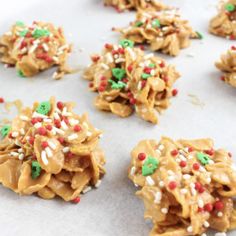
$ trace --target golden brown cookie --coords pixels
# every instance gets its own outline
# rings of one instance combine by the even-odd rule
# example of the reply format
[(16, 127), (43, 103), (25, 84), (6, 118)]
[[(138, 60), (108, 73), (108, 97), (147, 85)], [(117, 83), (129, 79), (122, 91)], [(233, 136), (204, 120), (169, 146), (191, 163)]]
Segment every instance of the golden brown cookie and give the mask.
[(86, 115), (79, 116), (73, 112), (73, 103), (56, 102), (53, 97), (48, 101), (39, 103), (35, 102), (32, 108), (23, 108), (18, 116), (13, 120), (11, 124), (3, 126), (0, 131), (3, 139), (0, 142), (0, 182), (6, 187), (19, 194), (26, 195), (30, 195), (36, 193), (41, 197), (45, 199), (50, 199), (58, 196), (67, 201), (79, 202), (81, 193), (85, 193), (90, 190), (92, 186), (98, 186), (105, 171), (103, 166), (105, 161), (103, 152), (99, 146), (99, 140), (101, 131), (93, 127)]
[(168, 138), (164, 137), (159, 142), (154, 140), (143, 140), (132, 150), (131, 157), (131, 165), (129, 171), (129, 177), (140, 190), (136, 193), (143, 201), (146, 208), (144, 216), (152, 220), (154, 226), (150, 234), (152, 236), (176, 236), (203, 235), (210, 228), (223, 232), (236, 228), (236, 211), (233, 206), (233, 199), (236, 195), (236, 173), (232, 161), (231, 154), (222, 149), (214, 149), (213, 141), (211, 139), (183, 140), (174, 141)]
[(24, 24), (23, 22), (16, 22), (9, 31), (0, 37), (0, 60), (8, 66), (15, 66), (18, 72), (18, 75), (22, 77), (31, 77), (37, 74), (42, 71), (46, 70), (54, 66), (58, 66), (58, 69), (53, 76), (55, 79), (59, 79), (66, 73), (70, 72), (66, 65), (66, 61), (69, 54), (71, 50), (71, 45), (67, 44), (62, 28), (57, 28), (50, 23), (38, 22), (33, 22), (33, 24), (29, 26)]
[(177, 90), (172, 88), (175, 81), (179, 78), (179, 74), (172, 65), (168, 65), (163, 59), (157, 57), (152, 54), (145, 55), (141, 49), (133, 47), (133, 42), (129, 40), (122, 40), (119, 45), (106, 44), (101, 55), (93, 55), (92, 58), (93, 62), (86, 70), (84, 74), (85, 79), (91, 81), (90, 85), (90, 89), (95, 92), (99, 92), (95, 100), (95, 105), (98, 109), (111, 112), (121, 117), (128, 117), (135, 111), (140, 118), (155, 124), (158, 122), (157, 113), (168, 107), (170, 98), (177, 94)]

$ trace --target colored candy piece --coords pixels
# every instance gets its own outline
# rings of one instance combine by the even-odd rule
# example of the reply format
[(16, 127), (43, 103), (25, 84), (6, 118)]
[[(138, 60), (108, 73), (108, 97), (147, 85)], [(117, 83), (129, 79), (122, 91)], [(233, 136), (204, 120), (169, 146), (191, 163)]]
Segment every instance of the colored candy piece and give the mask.
[(152, 75), (145, 73), (144, 73), (141, 75), (142, 79), (147, 79)]
[(24, 29), (26, 30), (21, 30), (23, 31), (19, 32), (19, 34), (21, 37), (25, 37), (28, 32), (28, 29)]
[(156, 19), (152, 21), (152, 27), (155, 28), (160, 28), (161, 26), (160, 21), (157, 19)]
[(139, 27), (143, 25), (143, 22), (139, 21), (134, 24), (136, 25), (134, 26)]
[(8, 135), (9, 131), (10, 133), (11, 126), (9, 125), (4, 125), (1, 129), (0, 131), (1, 135), (3, 138)]
[(37, 108), (36, 111), (40, 114), (47, 115), (51, 109), (51, 105), (50, 102), (46, 102), (48, 101), (44, 102), (41, 102)]
[(153, 63), (150, 63), (149, 66), (151, 68), (155, 68), (157, 66)]
[(205, 165), (209, 164), (210, 159), (208, 155), (201, 152), (198, 152), (197, 155), (198, 160), (202, 163), (201, 164)]
[(235, 9), (235, 5), (228, 3), (230, 4), (227, 4), (225, 5), (225, 9), (230, 12), (234, 11)]
[(116, 79), (121, 80), (125, 77), (126, 73), (127, 72), (123, 69), (119, 68), (113, 68), (112, 70), (112, 74)]
[(25, 77), (23, 72), (20, 70), (18, 70), (17, 73), (18, 76), (24, 78)]
[(150, 156), (149, 156), (142, 167), (142, 175), (145, 176), (152, 175), (158, 167), (159, 163), (160, 162), (156, 159)]
[(39, 163), (37, 162), (39, 161), (33, 161), (31, 165), (31, 175), (32, 179), (35, 179), (40, 176), (41, 171), (41, 167)]
[(116, 82), (112, 80), (109, 80), (109, 83), (113, 84), (111, 86), (112, 89), (121, 89), (126, 87), (126, 84), (124, 82), (120, 81), (119, 80), (116, 84)]
[(26, 25), (21, 21), (17, 21), (15, 24), (18, 26), (22, 27)]
[(134, 42), (130, 40), (125, 39), (120, 41), (120, 45), (124, 48), (130, 47), (131, 48), (135, 47), (134, 46)]
[(199, 39), (203, 39), (203, 35), (199, 32), (196, 32), (197, 35)]
[(33, 37), (35, 38), (46, 37), (50, 35), (50, 32), (48, 30), (44, 29), (36, 29), (33, 33)]

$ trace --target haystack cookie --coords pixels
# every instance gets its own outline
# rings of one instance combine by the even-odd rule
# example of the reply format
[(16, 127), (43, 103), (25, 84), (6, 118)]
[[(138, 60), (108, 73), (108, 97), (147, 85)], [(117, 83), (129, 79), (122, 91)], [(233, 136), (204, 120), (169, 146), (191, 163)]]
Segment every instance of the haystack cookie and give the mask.
[(156, 113), (161, 111), (169, 106), (169, 99), (177, 94), (177, 90), (172, 88), (173, 84), (180, 76), (174, 66), (168, 65), (166, 63), (163, 59), (156, 57), (152, 54), (145, 55), (141, 49), (137, 48), (133, 48), (133, 42), (129, 40), (122, 40), (119, 45), (106, 44), (101, 55), (93, 55), (92, 58), (93, 62), (86, 70), (84, 74), (85, 79), (90, 80), (90, 89), (99, 94), (96, 98), (95, 105), (98, 109), (105, 111), (109, 111), (121, 117), (128, 117), (135, 111), (142, 119), (156, 124), (158, 121)]
[(221, 77), (221, 81), (222, 80), (234, 87), (236, 87), (236, 47), (234, 46), (233, 46), (226, 52), (227, 53), (222, 55), (219, 61), (215, 63), (216, 67), (221, 70), (225, 74)]
[(113, 30), (120, 32), (122, 35), (122, 37), (133, 41), (137, 44), (145, 44), (149, 45), (152, 51), (160, 51), (163, 53), (168, 54), (172, 56), (177, 56), (182, 48), (189, 47), (190, 43), (190, 39), (198, 38), (202, 38), (202, 35), (199, 33), (194, 31), (189, 25), (188, 21), (181, 19), (179, 13), (175, 10), (167, 11), (153, 12), (141, 11), (137, 12), (136, 16), (136, 20), (130, 24), (131, 25), (126, 28), (121, 29), (117, 28)]
[(157, 11), (169, 8), (169, 7), (166, 6), (158, 0), (119, 0), (104, 0), (104, 4), (108, 6), (113, 6), (119, 12), (123, 11), (127, 9), (137, 9), (150, 10)]
[(213, 141), (209, 139), (189, 140), (182, 140), (174, 141), (168, 138), (162, 138), (160, 142), (153, 140), (145, 140), (140, 142), (133, 150), (131, 154), (132, 156), (129, 178), (133, 181), (136, 186), (142, 188), (136, 193), (144, 202), (146, 210), (145, 217), (151, 219), (154, 226), (149, 236), (175, 236), (204, 235), (208, 228), (211, 228), (221, 232), (225, 232), (236, 228), (236, 211), (233, 206), (233, 199), (236, 195), (236, 172), (233, 168), (231, 154), (222, 149), (214, 150)]
[(226, 1), (221, 1), (221, 3), (219, 7), (219, 11), (217, 15), (210, 21), (209, 29), (210, 33), (223, 37), (225, 37), (232, 40), (236, 39), (236, 0), (230, 0)]
[(0, 37), (0, 60), (8, 66), (16, 66), (17, 71), (19, 76), (24, 77), (31, 77), (37, 74), (42, 71), (46, 70), (56, 65), (58, 68), (57, 72), (55, 72), (53, 76), (55, 79), (59, 79), (66, 73), (70, 73), (70, 69), (67, 68), (66, 63), (67, 58), (71, 50), (71, 46), (67, 44), (62, 28), (57, 28), (50, 23), (38, 22), (34, 22), (30, 27), (22, 22), (16, 22), (12, 27), (10, 31), (6, 32), (3, 36)]
[(103, 152), (99, 146), (99, 140), (101, 131), (93, 127), (86, 115), (79, 116), (73, 112), (73, 103), (56, 102), (53, 97), (48, 101), (33, 104), (33, 108), (23, 108), (19, 115), (14, 119), (10, 125), (3, 126), (0, 131), (3, 139), (0, 142), (0, 182), (6, 187), (21, 195), (30, 195), (34, 193), (45, 199), (50, 199), (58, 196), (67, 201), (80, 202), (80, 193), (85, 193), (90, 190), (92, 186), (98, 187), (105, 172), (103, 165), (105, 161)]

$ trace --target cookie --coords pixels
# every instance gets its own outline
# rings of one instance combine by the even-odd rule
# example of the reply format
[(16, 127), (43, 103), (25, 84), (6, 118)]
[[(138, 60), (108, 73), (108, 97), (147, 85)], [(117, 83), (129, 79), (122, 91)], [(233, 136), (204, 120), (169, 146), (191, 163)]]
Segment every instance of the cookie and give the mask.
[(152, 220), (154, 226), (150, 234), (152, 236), (174, 236), (203, 235), (210, 228), (223, 232), (236, 228), (236, 211), (233, 206), (233, 199), (236, 195), (236, 173), (232, 161), (231, 154), (222, 149), (214, 149), (214, 145), (212, 139), (184, 140), (173, 141), (169, 138), (163, 137), (160, 142), (153, 140), (143, 140), (134, 148), (131, 154), (131, 165), (129, 171), (129, 177), (139, 189), (136, 194), (143, 200), (146, 209), (144, 216)]
[(119, 29), (119, 28), (113, 30), (120, 32), (123, 38), (131, 40), (137, 44), (146, 44), (150, 46), (150, 50), (154, 51), (158, 51), (172, 56), (176, 56), (180, 53), (180, 49), (189, 47), (192, 39), (202, 38), (202, 35), (199, 33), (194, 31), (186, 20), (182, 20), (179, 14), (176, 10), (166, 11), (154, 12), (141, 11), (137, 12), (135, 21), (131, 22), (131, 23), (128, 27)]
[(30, 195), (35, 193), (45, 199), (50, 199), (58, 196), (67, 201), (79, 202), (81, 193), (85, 193), (90, 190), (92, 186), (99, 186), (101, 179), (105, 172), (103, 165), (105, 161), (103, 152), (99, 146), (99, 139), (101, 135), (101, 131), (97, 129), (89, 122), (86, 114), (80, 116), (74, 113), (72, 103), (56, 102), (53, 97), (48, 101), (39, 103), (35, 102), (32, 108), (23, 108), (18, 116), (13, 120), (11, 124), (3, 126), (0, 131), (2, 138), (0, 142), (0, 182), (6, 187), (21, 195)]
[(33, 24), (29, 26), (21, 22), (16, 22), (9, 31), (0, 37), (0, 60), (8, 66), (15, 66), (17, 70), (19, 76), (24, 77), (31, 77), (37, 74), (42, 71), (46, 70), (54, 66), (58, 67), (57, 73), (56, 71), (53, 76), (55, 79), (59, 79), (66, 73), (70, 72), (66, 65), (66, 61), (69, 54), (71, 50), (71, 45), (67, 44), (62, 28), (56, 28), (53, 24), (49, 23), (39, 22), (33, 22)]
[(92, 56), (93, 63), (84, 71), (84, 78), (90, 81), (90, 90), (99, 93), (95, 100), (95, 106), (100, 110), (111, 112), (121, 117), (128, 117), (135, 111), (138, 116), (145, 120), (155, 124), (158, 122), (157, 115), (157, 111), (160, 112), (168, 107), (170, 102), (169, 103), (171, 97), (177, 95), (177, 90), (173, 88), (173, 84), (180, 76), (174, 66), (168, 64), (162, 59), (150, 54), (145, 55), (141, 49), (133, 47), (133, 42), (129, 40), (122, 40), (119, 45), (106, 44), (101, 54)]

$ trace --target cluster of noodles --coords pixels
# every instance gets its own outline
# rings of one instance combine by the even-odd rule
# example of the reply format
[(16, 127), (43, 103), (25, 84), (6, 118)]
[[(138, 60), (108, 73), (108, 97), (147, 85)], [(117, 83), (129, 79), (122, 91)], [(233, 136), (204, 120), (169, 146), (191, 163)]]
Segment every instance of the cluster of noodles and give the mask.
[(157, 11), (169, 8), (163, 4), (158, 0), (120, 0), (104, 0), (104, 4), (107, 5), (112, 6), (118, 10), (118, 11), (122, 11), (128, 9), (137, 9), (150, 10)]
[(198, 33), (194, 31), (189, 25), (188, 21), (182, 20), (176, 10), (166, 10), (168, 11), (153, 12), (149, 12), (141, 11), (137, 12), (135, 21), (131, 23), (129, 27), (121, 29), (117, 28), (115, 30), (121, 33), (123, 38), (126, 38), (131, 40), (138, 44), (149, 44), (152, 51), (160, 51), (163, 53), (168, 54), (172, 56), (176, 56), (179, 54), (180, 50), (189, 46), (191, 38), (201, 38), (202, 36)]
[(30, 77), (53, 66), (58, 66), (58, 70), (52, 77), (56, 79), (59, 79), (66, 73), (70, 72), (66, 65), (66, 60), (71, 50), (71, 46), (67, 44), (64, 34), (61, 28), (55, 28), (52, 24), (48, 23), (39, 22), (35, 22), (30, 26), (25, 25), (23, 22), (16, 22), (16, 24), (12, 26), (11, 30), (7, 32), (2, 36), (0, 38), (0, 60), (5, 63), (9, 66), (16, 66), (19, 76), (26, 77)]
[[(128, 117), (135, 111), (142, 119), (156, 124), (158, 121), (156, 114), (157, 112), (167, 108), (169, 105), (169, 100), (172, 95), (172, 87), (174, 83), (179, 77), (179, 73), (176, 71), (174, 66), (168, 65), (160, 58), (156, 57), (152, 54), (145, 55), (141, 49), (132, 47), (132, 42), (127, 40), (123, 40), (120, 45), (114, 45), (106, 44), (101, 56), (97, 55), (92, 56), (93, 63), (87, 68), (84, 74), (84, 78), (91, 81), (90, 86), (91, 90), (99, 93), (95, 101), (95, 105), (98, 109), (111, 112), (122, 117)], [(122, 46), (123, 42), (127, 42), (131, 44), (127, 47)], [(117, 76), (117, 71), (122, 73), (121, 77)]]
[[(92, 126), (89, 122), (86, 115), (78, 116), (72, 111), (73, 107), (73, 103), (64, 103), (60, 102), (56, 104), (55, 100), (52, 97), (49, 102), (40, 104), (36, 102), (32, 108), (24, 108), (8, 128), (9, 132), (4, 133), (8, 129), (4, 126), (1, 130), (5, 137), (0, 142), (0, 182), (6, 187), (21, 195), (28, 195), (36, 193), (41, 197), (45, 199), (50, 199), (58, 196), (67, 201), (78, 199), (81, 193), (85, 193), (93, 186), (97, 187), (101, 183), (100, 179), (105, 172), (103, 166), (105, 162), (104, 155), (98, 144), (101, 132)], [(44, 114), (38, 113), (38, 107), (44, 108), (48, 108), (48, 113)]]
[(235, 39), (236, 37), (236, 0), (231, 0), (227, 1), (222, 1), (221, 5), (220, 5), (218, 14), (210, 21), (209, 30), (209, 32), (215, 35), (222, 36), (220, 37), (225, 37), (231, 39)]
[(203, 235), (210, 228), (223, 232), (236, 228), (236, 211), (233, 207), (233, 199), (236, 195), (236, 173), (233, 169), (231, 154), (222, 149), (214, 150), (212, 140), (208, 139), (190, 140), (179, 140), (175, 142), (168, 138), (162, 138), (160, 142), (153, 140), (145, 140), (140, 142), (133, 150), (131, 154), (132, 158), (129, 176), (136, 186), (142, 187), (136, 194), (143, 199), (146, 209), (145, 214), (145, 218), (150, 218), (153, 222), (154, 226), (150, 234), (152, 236), (176, 236)]
[(234, 87), (236, 87), (236, 47), (232, 46), (231, 49), (228, 50), (227, 53), (222, 55), (220, 61), (216, 62), (215, 64), (217, 68), (226, 73), (224, 75), (222, 78), (222, 80)]

